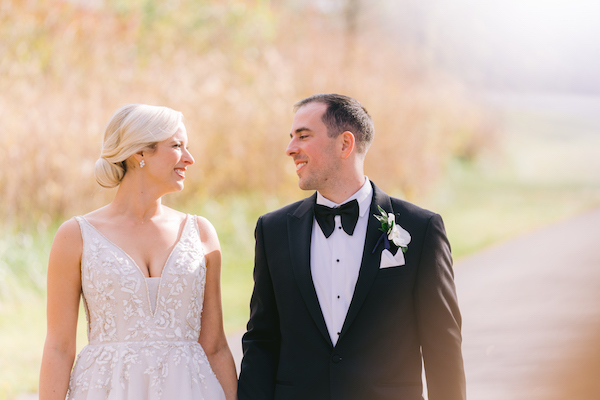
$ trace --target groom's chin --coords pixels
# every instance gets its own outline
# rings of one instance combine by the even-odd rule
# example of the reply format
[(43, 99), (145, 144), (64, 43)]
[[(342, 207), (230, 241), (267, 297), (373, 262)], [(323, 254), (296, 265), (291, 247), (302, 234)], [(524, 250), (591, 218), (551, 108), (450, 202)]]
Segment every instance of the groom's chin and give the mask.
[(305, 191), (314, 190), (312, 186), (313, 185), (307, 184), (309, 183), (304, 182), (301, 180), (299, 180), (298, 185), (298, 186), (300, 189)]

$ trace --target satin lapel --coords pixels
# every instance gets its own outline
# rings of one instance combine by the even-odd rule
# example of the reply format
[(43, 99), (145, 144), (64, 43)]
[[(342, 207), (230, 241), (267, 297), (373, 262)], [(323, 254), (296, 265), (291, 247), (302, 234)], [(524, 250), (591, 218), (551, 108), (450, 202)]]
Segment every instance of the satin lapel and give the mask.
[(373, 216), (380, 213), (377, 206), (381, 206), (386, 212), (393, 212), (390, 197), (371, 182), (373, 187), (373, 197), (370, 208), (364, 250), (360, 270), (353, 297), (341, 332), (340, 341), (359, 311), (373, 283), (379, 269), (381, 254), (384, 247), (383, 241), (378, 244), (378, 248), (373, 252), (375, 246), (382, 233), (379, 229), (381, 225), (379, 221)]
[(308, 198), (299, 206), (293, 214), (288, 214), (287, 227), (288, 225), (289, 247), (294, 276), (298, 285), (299, 289), (309, 311), (319, 330), (331, 345), (331, 341), (320, 306), (313, 282), (310, 267), (310, 247), (314, 213), (315, 195)]

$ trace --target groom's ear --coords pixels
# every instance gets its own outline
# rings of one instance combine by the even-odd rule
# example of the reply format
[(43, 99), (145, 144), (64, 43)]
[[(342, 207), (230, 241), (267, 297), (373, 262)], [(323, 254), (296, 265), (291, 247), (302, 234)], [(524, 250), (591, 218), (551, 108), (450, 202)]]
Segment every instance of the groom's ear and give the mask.
[(345, 131), (339, 135), (341, 144), (341, 158), (344, 159), (348, 158), (353, 152), (355, 147), (355, 138), (353, 133), (349, 131)]

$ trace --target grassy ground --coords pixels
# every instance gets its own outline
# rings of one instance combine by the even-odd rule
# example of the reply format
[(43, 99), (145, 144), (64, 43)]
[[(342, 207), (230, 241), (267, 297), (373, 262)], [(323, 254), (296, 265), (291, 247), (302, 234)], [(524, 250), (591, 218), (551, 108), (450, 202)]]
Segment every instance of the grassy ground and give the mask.
[[(494, 152), (475, 163), (454, 162), (448, 165), (446, 177), (430, 195), (418, 203), (443, 215), (453, 250), (454, 258), (458, 259), (490, 245), (600, 205), (600, 178), (593, 172), (598, 160), (593, 154), (600, 154), (600, 135), (591, 134), (600, 124), (583, 127), (563, 116), (550, 116), (537, 112), (509, 111), (504, 127), (505, 135)], [(40, 360), (45, 332), (43, 285), (44, 268), (54, 228), (41, 226), (37, 235), (15, 237), (7, 234), (0, 236), (1, 261), (5, 263), (0, 294), (0, 399), (12, 399), (17, 394), (36, 390)], [(217, 228), (223, 249), (223, 268), (222, 279), (225, 325), (228, 332), (242, 330), (248, 315), (248, 305), (252, 284), (253, 230), (258, 215), (282, 205), (276, 199), (268, 203), (258, 197), (246, 196), (242, 198), (215, 199), (190, 207), (186, 211), (207, 216)], [(85, 325), (82, 314), (79, 332), (79, 348), (85, 343)], [(5, 264), (21, 266), (13, 274)]]

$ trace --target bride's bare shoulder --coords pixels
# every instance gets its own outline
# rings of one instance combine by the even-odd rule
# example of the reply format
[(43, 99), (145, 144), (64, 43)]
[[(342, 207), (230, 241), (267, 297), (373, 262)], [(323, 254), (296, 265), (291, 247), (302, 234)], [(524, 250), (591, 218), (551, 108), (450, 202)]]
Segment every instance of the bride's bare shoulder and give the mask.
[(196, 216), (200, 237), (202, 242), (208, 244), (212, 248), (219, 248), (219, 243), (218, 238), (216, 230), (210, 221), (204, 217), (200, 216)]
[(163, 211), (167, 218), (171, 219), (175, 219), (181, 221), (182, 221), (187, 218), (187, 214), (169, 207), (165, 206), (163, 206)]
[(74, 217), (61, 224), (56, 233), (52, 244), (53, 252), (67, 253), (80, 254), (83, 246), (83, 241), (81, 233), (81, 229), (79, 223)]
[(87, 221), (93, 225), (100, 223), (109, 219), (113, 216), (108, 206), (104, 206), (88, 213), (83, 216)]
[(61, 224), (57, 231), (56, 236), (66, 236), (70, 237), (75, 236), (81, 237), (80, 228), (79, 222), (73, 217), (66, 221)]

